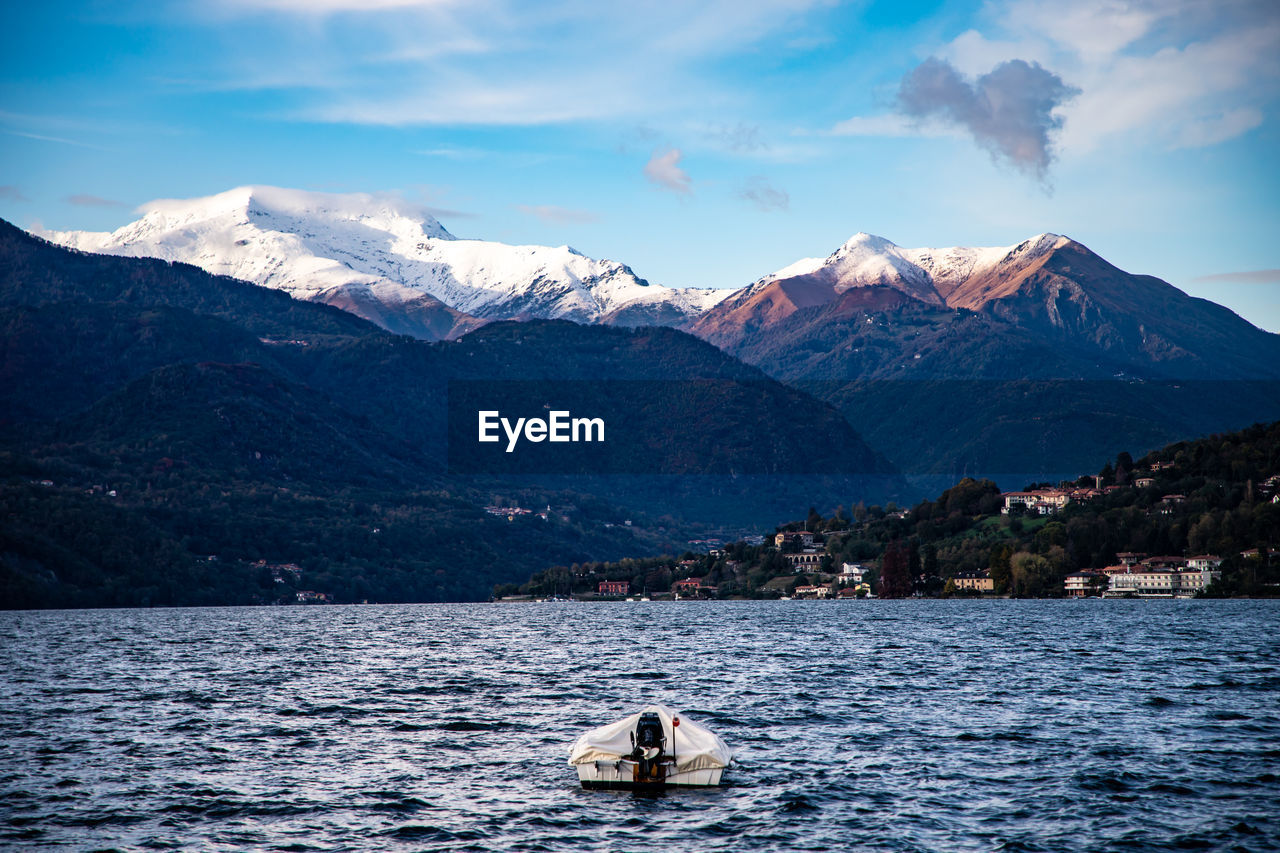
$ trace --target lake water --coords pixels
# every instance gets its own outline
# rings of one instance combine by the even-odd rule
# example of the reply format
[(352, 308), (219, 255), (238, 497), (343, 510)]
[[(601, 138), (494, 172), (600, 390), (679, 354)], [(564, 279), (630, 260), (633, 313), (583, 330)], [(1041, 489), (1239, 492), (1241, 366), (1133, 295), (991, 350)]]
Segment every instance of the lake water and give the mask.
[[(1280, 602), (1098, 600), (447, 605), (0, 613), (0, 847), (11, 849), (392, 850), (779, 850), (991, 851), (1276, 850), (1280, 841)], [(720, 789), (652, 795), (583, 791), (566, 761), (569, 745), (583, 730), (625, 715), (657, 700), (718, 732), (739, 754)]]

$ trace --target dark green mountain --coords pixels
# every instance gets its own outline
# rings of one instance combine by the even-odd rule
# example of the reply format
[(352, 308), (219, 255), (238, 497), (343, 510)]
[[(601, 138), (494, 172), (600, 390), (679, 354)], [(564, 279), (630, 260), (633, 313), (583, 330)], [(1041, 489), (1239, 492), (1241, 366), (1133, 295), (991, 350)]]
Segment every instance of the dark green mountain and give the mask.
[[(483, 597), (495, 582), (516, 579), (549, 562), (612, 558), (674, 550), (726, 523), (747, 524), (775, 518), (781, 505), (849, 503), (856, 480), (829, 474), (884, 474), (888, 469), (835, 410), (682, 332), (657, 328), (633, 330), (549, 322), (491, 324), (456, 342), (432, 344), (390, 334), (341, 311), (174, 263), (68, 252), (0, 222), (1, 433), (0, 603), (9, 607), (268, 602), (302, 589), (329, 593), (339, 600), (453, 600)], [(457, 473), (459, 432), (450, 455), (450, 394), (498, 380), (516, 385), (512, 403), (544, 412), (572, 388), (585, 414), (597, 400), (583, 389), (598, 388), (634, 416), (612, 427), (611, 437), (661, 437), (625, 446), (627, 475), (601, 476), (572, 453), (535, 472), (499, 466)], [(489, 504), (551, 511), (545, 517), (488, 514)], [(300, 565), (301, 577), (272, 578), (270, 565)], [(793, 481), (752, 479), (794, 471)]]

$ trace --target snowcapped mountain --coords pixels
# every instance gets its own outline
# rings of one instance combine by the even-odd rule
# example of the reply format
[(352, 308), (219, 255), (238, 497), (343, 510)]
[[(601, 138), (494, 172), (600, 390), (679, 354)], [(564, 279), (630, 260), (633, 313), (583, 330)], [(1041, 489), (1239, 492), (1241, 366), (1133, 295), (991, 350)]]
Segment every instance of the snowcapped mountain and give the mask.
[(89, 252), (152, 257), (189, 263), (216, 274), (224, 274), (288, 292), (294, 297), (337, 305), (393, 331), (430, 339), (454, 337), (489, 320), (533, 317), (628, 325), (675, 324), (697, 315), (727, 295), (727, 291), (665, 288), (640, 279), (623, 263), (589, 258), (568, 247), (521, 246), (456, 238), (421, 207), (392, 196), (323, 193), (249, 185), (204, 198), (156, 201), (146, 205), (142, 218), (113, 232), (48, 231), (40, 234), (54, 242)]
[(802, 277), (829, 286), (834, 296), (854, 287), (889, 287), (923, 303), (960, 307), (952, 297), (964, 300), (972, 296), (965, 284), (976, 280), (999, 277), (1046, 254), (1067, 242), (1067, 238), (1052, 234), (1042, 234), (1015, 246), (991, 247), (903, 248), (884, 238), (859, 232), (828, 257), (802, 259), (762, 278), (734, 296), (751, 297), (765, 290), (773, 283)]
[(866, 310), (885, 310), (906, 304), (939, 309), (964, 308), (975, 311), (994, 299), (1010, 295), (1056, 251), (1072, 243), (1067, 237), (1045, 233), (1010, 247), (902, 248), (887, 239), (859, 232), (826, 258), (804, 258), (760, 279), (719, 302), (689, 324), (690, 331), (719, 346), (733, 346), (745, 336), (778, 325), (798, 311), (823, 306), (839, 315)]
[(825, 259), (804, 258), (732, 294), (688, 325), (689, 331), (772, 374), (790, 379), (837, 375), (843, 378), (1031, 378), (1108, 378), (1116, 374), (1173, 378), (1274, 378), (1280, 374), (1260, 352), (1280, 353), (1280, 337), (1264, 332), (1221, 306), (1189, 296), (1161, 279), (1124, 272), (1069, 237), (1045, 233), (1008, 247), (903, 248), (883, 238), (858, 233)]

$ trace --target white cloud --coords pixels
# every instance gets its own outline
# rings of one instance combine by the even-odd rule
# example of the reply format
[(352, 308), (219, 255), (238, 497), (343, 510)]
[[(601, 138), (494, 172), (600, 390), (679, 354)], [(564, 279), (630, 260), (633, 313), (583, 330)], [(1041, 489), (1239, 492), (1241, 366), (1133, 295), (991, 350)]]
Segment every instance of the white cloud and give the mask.
[(691, 177), (678, 165), (682, 155), (680, 149), (672, 148), (666, 150), (656, 149), (643, 170), (645, 176), (652, 182), (662, 187), (681, 194), (687, 194), (691, 192)]
[[(1185, 0), (1086, 0), (1066, 4), (1053, 0), (998, 0), (985, 7), (985, 23), (925, 52), (951, 64), (967, 77), (979, 77), (1002, 63), (1019, 60), (1044, 66), (1081, 93), (1054, 109), (1063, 122), (1056, 146), (1061, 156), (1086, 153), (1118, 137), (1131, 137), (1140, 144), (1164, 147), (1204, 147), (1232, 139), (1260, 125), (1280, 93), (1280, 18), (1273, 4), (1234, 0), (1208, 4)], [(938, 125), (916, 125), (894, 114), (852, 117), (831, 127), (831, 135), (905, 136), (939, 134)]]
[(1029, 57), (1049, 63), (1067, 82), (1081, 89), (1081, 95), (1061, 108), (1065, 126), (1059, 142), (1063, 153), (1090, 151), (1116, 135), (1135, 134), (1144, 143), (1175, 147), (1207, 146), (1233, 138), (1261, 124), (1263, 104), (1275, 100), (1280, 79), (1280, 17), (1265, 4), (1242, 2), (1199, 4), (1178, 0), (1127, 2), (1100, 0), (1068, 4), (1036, 0), (1014, 0), (996, 8), (995, 16), (1016, 39), (995, 43), (967, 33), (942, 52), (969, 57), (983, 47), (1006, 56), (1020, 49)]
[(556, 224), (588, 224), (600, 221), (599, 215), (590, 211), (573, 209), (550, 205), (516, 205), (516, 209), (520, 212), (546, 222)]
[(1085, 62), (1104, 61), (1146, 35), (1157, 21), (1175, 11), (1175, 4), (1162, 0), (1161, 4), (1110, 0), (1074, 0), (1068, 4), (1056, 0), (1022, 0), (1009, 5), (1007, 12), (1007, 25), (1010, 30), (1045, 37), (1082, 57)]
[(894, 113), (866, 116), (856, 116), (836, 123), (826, 134), (833, 136), (906, 137), (913, 136), (961, 136), (961, 132), (933, 121), (923, 121)]
[(1228, 111), (1217, 117), (1204, 117), (1184, 127), (1178, 142), (1179, 147), (1193, 148), (1206, 147), (1231, 139), (1261, 125), (1264, 120), (1263, 113), (1258, 109), (1247, 107)]
[[(210, 11), (195, 6), (195, 13), (225, 36), (225, 66), (202, 85), (220, 90), (281, 90), (298, 96), (289, 119), (397, 126), (432, 124), (532, 125), (598, 119), (659, 117), (665, 120), (679, 111), (735, 102), (744, 95), (737, 89), (700, 72), (706, 63), (789, 32), (789, 24), (828, 0), (665, 0), (636, 4), (597, 3), (586, 0), (556, 0), (535, 4), (506, 0), (379, 0), (367, 5), (359, 0), (238, 0)], [(256, 16), (255, 25), (273, 37), (269, 49), (239, 39), (246, 15)]]

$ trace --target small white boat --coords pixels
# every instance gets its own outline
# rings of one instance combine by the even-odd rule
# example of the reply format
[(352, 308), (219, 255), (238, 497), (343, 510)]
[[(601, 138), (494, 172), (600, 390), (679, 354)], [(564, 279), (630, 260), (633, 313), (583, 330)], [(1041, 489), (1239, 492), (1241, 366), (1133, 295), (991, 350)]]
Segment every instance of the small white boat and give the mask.
[(583, 788), (597, 789), (651, 789), (680, 786), (706, 787), (719, 785), (724, 769), (732, 759), (733, 752), (720, 737), (704, 727), (675, 715), (665, 706), (652, 705), (619, 721), (585, 733), (573, 744), (568, 763), (576, 769)]

